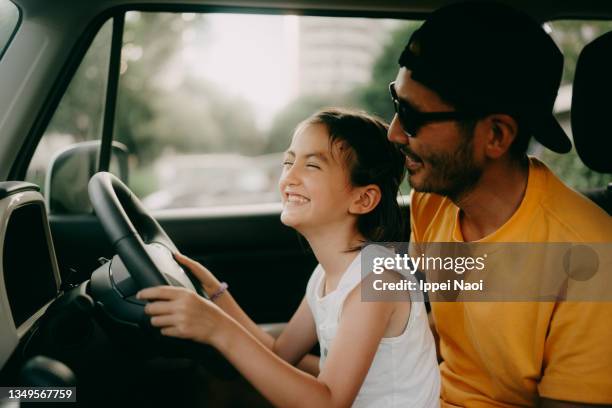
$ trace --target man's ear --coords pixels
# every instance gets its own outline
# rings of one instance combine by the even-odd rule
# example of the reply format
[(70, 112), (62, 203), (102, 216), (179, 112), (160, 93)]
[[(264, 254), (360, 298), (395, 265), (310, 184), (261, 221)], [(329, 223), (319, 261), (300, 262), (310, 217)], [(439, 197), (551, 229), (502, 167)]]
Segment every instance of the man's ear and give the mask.
[(349, 213), (359, 215), (371, 212), (379, 204), (381, 197), (381, 192), (380, 187), (374, 184), (371, 184), (366, 186), (354, 188), (354, 197), (350, 206), (349, 207)]
[(512, 116), (505, 114), (493, 114), (486, 117), (481, 124), (481, 130), (486, 132), (486, 143), (484, 147), (485, 155), (490, 158), (497, 159), (506, 153), (517, 136), (518, 130), (518, 123)]

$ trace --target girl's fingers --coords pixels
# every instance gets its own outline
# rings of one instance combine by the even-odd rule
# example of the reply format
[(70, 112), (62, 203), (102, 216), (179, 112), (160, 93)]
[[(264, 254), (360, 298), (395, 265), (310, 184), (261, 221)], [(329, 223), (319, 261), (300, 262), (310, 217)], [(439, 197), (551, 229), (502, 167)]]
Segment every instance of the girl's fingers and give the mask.
[(175, 323), (175, 316), (171, 315), (163, 315), (159, 316), (153, 316), (150, 320), (152, 326), (157, 327), (164, 327), (173, 326)]
[(178, 252), (177, 252), (173, 254), (176, 261), (187, 267), (191, 269), (191, 268), (199, 265), (199, 263), (188, 257)]
[(137, 299), (148, 300), (154, 299), (163, 300), (171, 300), (176, 298), (180, 293), (180, 289), (175, 287), (167, 286), (158, 286), (154, 287), (146, 288), (140, 291), (136, 294)]
[(172, 326), (170, 327), (165, 327), (160, 330), (161, 334), (165, 336), (176, 337), (182, 337), (181, 333), (176, 327)]
[(171, 302), (167, 301), (158, 301), (149, 303), (145, 306), (144, 310), (146, 314), (151, 315), (163, 315), (172, 313), (175, 309), (175, 305)]
[(204, 283), (207, 277), (206, 274), (206, 269), (203, 265), (184, 255), (177, 252), (174, 255), (177, 262), (183, 266), (187, 268), (203, 283)]

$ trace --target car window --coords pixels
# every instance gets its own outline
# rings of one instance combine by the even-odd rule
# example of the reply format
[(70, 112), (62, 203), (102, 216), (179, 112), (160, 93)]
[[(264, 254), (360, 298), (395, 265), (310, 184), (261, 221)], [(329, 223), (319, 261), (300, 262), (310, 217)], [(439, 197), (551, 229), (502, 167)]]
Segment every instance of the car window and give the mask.
[(12, 36), (16, 29), (19, 22), (20, 15), (19, 10), (10, 0), (0, 0), (0, 58), (2, 57), (6, 48), (7, 48)]
[(114, 139), (126, 145), (132, 154), (129, 185), (149, 209), (181, 208), (269, 203), (280, 201), (277, 184), (281, 169), (281, 154), (289, 145), (294, 126), (318, 109), (333, 104), (364, 109), (390, 122), (393, 110), (386, 86), (396, 75), (398, 54), (418, 22), (382, 19), (215, 13), (209, 14), (141, 12), (132, 11), (126, 14)]
[[(281, 153), (288, 147), (294, 126), (319, 108), (334, 104), (363, 109), (390, 121), (393, 113), (386, 86), (397, 74), (397, 55), (420, 22), (390, 19), (211, 13), (170, 13), (129, 11), (125, 17), (114, 138), (130, 152), (128, 184), (149, 209), (185, 208), (267, 203), (278, 202), (277, 181), (280, 174)], [(100, 139), (108, 70), (112, 26), (110, 20), (101, 29), (84, 58), (50, 123), (29, 166), (26, 179), (43, 186), (51, 158), (74, 143)], [(555, 21), (546, 25), (565, 56), (565, 70), (555, 109), (558, 118), (570, 136), (569, 113), (573, 72), (580, 50), (591, 40), (612, 29), (612, 23), (596, 21)], [(591, 172), (580, 160), (574, 150), (565, 155), (555, 154), (533, 140), (528, 152), (542, 159), (571, 187), (581, 190), (602, 186), (612, 181), (612, 176)], [(407, 194), (410, 188), (404, 181), (400, 193)], [(71, 183), (63, 183), (69, 192)]]
[[(48, 181), (46, 177), (53, 160), (62, 152), (80, 142), (99, 140), (101, 136), (110, 54), (110, 48), (112, 32), (112, 21), (108, 20), (100, 29), (74, 75), (35, 151), (26, 173), (26, 180), (34, 183), (40, 186), (45, 196), (49, 193), (44, 189)], [(73, 171), (64, 175), (57, 187), (63, 191), (55, 191), (77, 205), (77, 196), (73, 190), (75, 186), (86, 186), (88, 181), (79, 179), (88, 175)]]
[[(561, 85), (555, 105), (555, 113), (557, 118), (566, 132), (571, 138), (570, 113), (573, 80), (576, 63), (579, 55), (584, 46), (599, 36), (612, 30), (612, 21), (597, 21), (567, 20), (547, 23), (546, 27), (564, 55), (564, 72)], [(586, 190), (605, 186), (612, 181), (612, 175), (598, 173), (590, 170), (584, 165), (573, 147), (570, 153), (561, 155), (544, 148), (536, 141), (532, 141), (530, 148), (530, 153), (540, 158), (567, 184), (577, 190)]]

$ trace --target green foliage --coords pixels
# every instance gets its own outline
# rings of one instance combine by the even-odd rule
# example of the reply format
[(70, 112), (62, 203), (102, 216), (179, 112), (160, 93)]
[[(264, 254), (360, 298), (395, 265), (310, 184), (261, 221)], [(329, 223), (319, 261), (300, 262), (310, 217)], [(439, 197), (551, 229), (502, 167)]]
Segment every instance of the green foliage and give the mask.
[(584, 165), (573, 148), (568, 154), (558, 154), (547, 149), (543, 149), (539, 157), (544, 162), (550, 167), (553, 172), (567, 184), (574, 189), (578, 191), (584, 191), (596, 188), (603, 187), (612, 182), (612, 175), (594, 172)]
[(602, 34), (612, 30), (612, 22), (608, 21), (577, 21), (566, 20), (548, 23), (552, 30), (551, 35), (561, 50), (564, 56), (564, 71), (562, 84), (571, 84), (573, 81), (576, 64), (579, 54), (585, 45)]
[[(256, 154), (260, 152), (264, 143), (256, 127), (255, 116), (249, 104), (241, 98), (228, 95), (213, 84), (200, 78), (195, 79), (190, 72), (178, 68), (176, 62), (182, 49), (183, 33), (193, 29), (202, 37), (206, 37), (206, 15), (197, 14), (186, 20), (181, 13), (138, 13), (126, 21), (115, 131), (115, 138), (124, 143), (136, 157), (129, 184), (137, 195), (143, 197), (157, 190), (157, 180), (153, 164), (163, 153), (192, 153), (238, 152), (244, 154)], [(161, 79), (173, 82), (169, 85)]]
[(314, 95), (301, 97), (293, 101), (289, 104), (280, 112), (275, 117), (272, 124), (271, 129), (268, 133), (268, 141), (264, 151), (268, 153), (280, 152), (286, 150), (290, 144), (292, 135), (294, 130), (298, 124), (320, 109), (331, 106), (346, 106), (346, 97), (342, 95)]
[[(138, 13), (139, 17), (127, 21), (124, 35), (123, 70), (121, 77), (115, 138), (126, 144), (139, 158), (143, 166), (151, 162), (167, 148), (183, 153), (232, 151), (250, 155), (259, 151), (263, 142), (257, 130), (254, 115), (247, 102), (239, 98), (228, 96), (215, 86), (201, 79), (196, 80), (189, 74), (176, 69), (176, 82), (169, 86), (160, 83), (160, 78), (168, 76), (167, 72), (181, 47), (182, 34), (186, 29), (203, 31), (205, 27), (205, 15), (198, 15), (187, 21), (178, 13)], [(138, 58), (130, 58), (134, 53)]]
[[(573, 82), (576, 64), (580, 53), (586, 44), (608, 31), (612, 30), (612, 22), (606, 21), (556, 21), (549, 24), (552, 29), (551, 35), (561, 50), (564, 56), (564, 70), (562, 84), (568, 85)], [(543, 148), (539, 156), (551, 169), (556, 174), (567, 184), (574, 189), (583, 191), (604, 186), (612, 181), (612, 175), (601, 174), (590, 170), (581, 161), (574, 148), (569, 154), (561, 155)]]
[(394, 114), (388, 90), (388, 86), (396, 77), (399, 69), (398, 60), (401, 53), (413, 32), (420, 26), (419, 22), (410, 21), (404, 23), (393, 32), (389, 40), (382, 50), (374, 65), (372, 72), (371, 80), (363, 86), (357, 88), (353, 93), (353, 98), (357, 104), (365, 110), (386, 120), (390, 121)]

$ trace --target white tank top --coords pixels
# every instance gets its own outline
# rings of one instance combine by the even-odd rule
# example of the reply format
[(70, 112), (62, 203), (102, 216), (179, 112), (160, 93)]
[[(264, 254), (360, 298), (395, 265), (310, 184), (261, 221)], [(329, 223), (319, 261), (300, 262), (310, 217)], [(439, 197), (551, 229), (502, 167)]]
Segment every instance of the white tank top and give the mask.
[[(426, 310), (422, 301), (411, 301), (411, 310), (407, 325), (403, 333), (397, 337), (381, 339), (379, 346), (364, 382), (353, 404), (353, 408), (376, 408), (415, 407), (422, 408), (439, 407), (440, 389), (440, 378), (436, 355), (434, 340), (429, 327)], [(343, 274), (336, 289), (327, 295), (322, 296), (325, 279), (325, 273), (320, 263), (315, 269), (307, 285), (306, 298), (314, 318), (321, 354), (319, 366), (321, 370), (326, 362), (327, 353), (336, 334), (344, 301), (348, 294), (361, 282), (361, 254), (359, 254)]]

